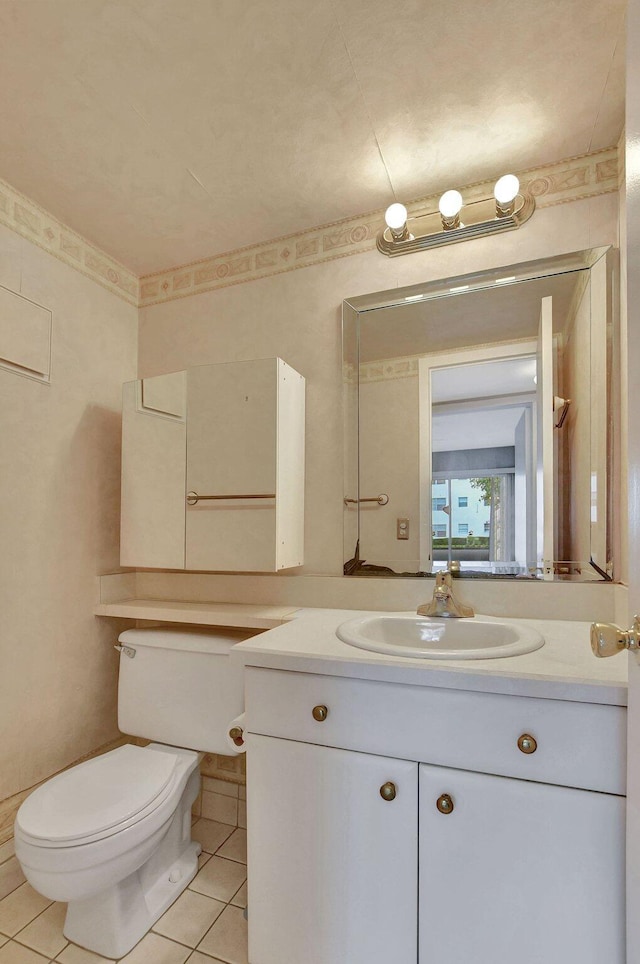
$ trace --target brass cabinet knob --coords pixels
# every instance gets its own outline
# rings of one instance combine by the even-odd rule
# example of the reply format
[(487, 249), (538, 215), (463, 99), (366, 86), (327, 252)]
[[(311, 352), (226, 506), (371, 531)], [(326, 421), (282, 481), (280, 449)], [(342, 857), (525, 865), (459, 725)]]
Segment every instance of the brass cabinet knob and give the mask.
[(450, 795), (445, 793), (438, 798), (436, 802), (436, 806), (439, 812), (443, 814), (449, 814), (453, 812), (454, 808), (454, 803)]
[(395, 799), (397, 791), (394, 782), (387, 782), (380, 787), (380, 794), (384, 801), (391, 801)]
[(244, 745), (244, 733), (242, 727), (232, 727), (229, 731), (229, 736), (230, 738), (236, 746), (240, 747)]
[(318, 705), (313, 708), (312, 713), (313, 718), (318, 722), (322, 722), (326, 720), (328, 715), (328, 709), (326, 705)]
[(537, 742), (534, 737), (529, 734), (525, 733), (518, 738), (517, 744), (520, 751), (526, 754), (533, 754), (537, 749)]

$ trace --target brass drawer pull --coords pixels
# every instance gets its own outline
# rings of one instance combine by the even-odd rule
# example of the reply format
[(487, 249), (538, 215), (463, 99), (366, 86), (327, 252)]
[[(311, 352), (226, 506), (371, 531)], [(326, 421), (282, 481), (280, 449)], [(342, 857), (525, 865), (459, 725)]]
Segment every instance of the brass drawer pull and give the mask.
[(445, 793), (438, 798), (436, 802), (436, 807), (440, 813), (447, 815), (453, 812), (454, 808), (454, 803), (450, 795)]
[(391, 801), (395, 799), (396, 795), (396, 785), (392, 782), (387, 782), (380, 787), (380, 794), (384, 801)]
[(537, 742), (534, 737), (526, 733), (520, 736), (517, 742), (518, 747), (520, 751), (526, 754), (533, 754), (537, 749)]
[(328, 713), (328, 709), (326, 705), (316, 705), (312, 711), (312, 715), (315, 720), (319, 722), (323, 722), (327, 719)]

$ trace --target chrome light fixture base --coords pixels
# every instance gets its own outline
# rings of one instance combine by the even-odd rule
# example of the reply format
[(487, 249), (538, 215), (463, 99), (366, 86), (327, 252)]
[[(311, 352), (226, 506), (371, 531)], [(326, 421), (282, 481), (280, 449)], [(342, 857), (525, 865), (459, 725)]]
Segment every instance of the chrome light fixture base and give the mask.
[(406, 226), (409, 236), (406, 240), (395, 240), (389, 226), (379, 233), (376, 244), (379, 251), (389, 257), (412, 253), (430, 248), (517, 229), (531, 217), (535, 209), (535, 200), (531, 195), (518, 193), (513, 202), (513, 209), (510, 213), (497, 216), (496, 211), (496, 201), (494, 196), (465, 204), (464, 209), (464, 224), (455, 228), (443, 229), (442, 218), (438, 210), (408, 218)]

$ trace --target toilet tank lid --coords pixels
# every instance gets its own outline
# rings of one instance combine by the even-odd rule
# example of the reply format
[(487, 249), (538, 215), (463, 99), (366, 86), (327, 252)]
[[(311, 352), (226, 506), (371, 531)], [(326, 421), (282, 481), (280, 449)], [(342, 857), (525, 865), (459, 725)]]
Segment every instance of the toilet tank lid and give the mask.
[(182, 628), (178, 630), (160, 627), (141, 629), (129, 629), (120, 634), (119, 641), (130, 647), (149, 647), (191, 652), (197, 652), (213, 654), (227, 654), (235, 644), (255, 635), (255, 631), (225, 628), (210, 630)]

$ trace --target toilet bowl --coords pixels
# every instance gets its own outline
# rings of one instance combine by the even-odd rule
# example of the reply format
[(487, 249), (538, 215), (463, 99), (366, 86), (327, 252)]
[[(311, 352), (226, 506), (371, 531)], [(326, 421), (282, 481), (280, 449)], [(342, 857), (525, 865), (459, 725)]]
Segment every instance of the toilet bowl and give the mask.
[(15, 853), (30, 884), (46, 898), (69, 903), (63, 933), (71, 941), (110, 959), (125, 956), (195, 877), (201, 845), (191, 839), (191, 808), (200, 790), (199, 762), (202, 752), (229, 753), (225, 740), (227, 724), (242, 711), (242, 667), (229, 658), (231, 646), (249, 633), (212, 633), (147, 629), (123, 632), (119, 685), (119, 724), (125, 715), (128, 732), (151, 739), (167, 739), (172, 731), (188, 749), (155, 742), (143, 747), (128, 744), (66, 770), (37, 788), (20, 807), (15, 824)]
[(170, 905), (195, 876), (200, 845), (191, 841), (191, 807), (199, 792), (198, 753), (153, 744), (145, 748), (126, 745), (62, 773), (36, 790), (22, 806), (15, 824), (15, 853), (31, 886), (49, 899), (70, 903), (63, 932), (68, 939), (105, 956), (118, 957), (125, 955)]

